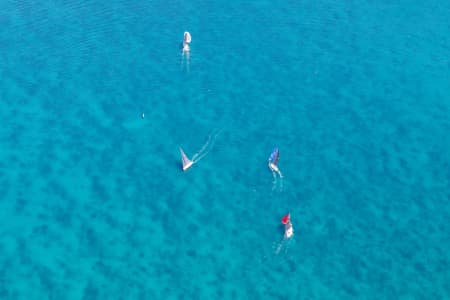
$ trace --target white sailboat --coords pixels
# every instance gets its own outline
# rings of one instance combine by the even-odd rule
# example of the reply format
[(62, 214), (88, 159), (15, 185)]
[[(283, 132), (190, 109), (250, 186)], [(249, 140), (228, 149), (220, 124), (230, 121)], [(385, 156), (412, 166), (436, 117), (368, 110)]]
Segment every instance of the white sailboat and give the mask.
[(183, 52), (185, 53), (189, 52), (190, 48), (189, 49), (189, 44), (192, 40), (190, 33), (186, 31), (185, 33), (184, 31), (183, 46)]
[(197, 163), (205, 157), (206, 157), (211, 150), (214, 145), (216, 139), (219, 134), (220, 134), (221, 130), (214, 130), (208, 137), (207, 141), (205, 142), (198, 152), (197, 152), (191, 156), (191, 159), (188, 158), (181, 147), (179, 148), (180, 150), (181, 157), (183, 169), (185, 171), (191, 167), (192, 165)]
[(193, 164), (193, 161), (190, 160), (184, 152), (180, 146), (180, 152), (181, 156), (182, 164), (183, 171), (185, 171), (190, 168)]

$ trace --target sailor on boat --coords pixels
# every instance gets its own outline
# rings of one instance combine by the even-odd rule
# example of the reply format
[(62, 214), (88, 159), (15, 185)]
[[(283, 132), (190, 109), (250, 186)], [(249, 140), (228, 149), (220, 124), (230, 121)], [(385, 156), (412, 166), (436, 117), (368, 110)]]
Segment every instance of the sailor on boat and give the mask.
[(185, 33), (184, 31), (183, 46), (183, 52), (189, 52), (190, 50), (189, 44), (191, 41), (191, 37), (190, 33), (186, 31)]
[(294, 230), (293, 232), (293, 227), (291, 222), (290, 219), (290, 213), (286, 215), (282, 218), (282, 224), (286, 225), (285, 226), (285, 232), (284, 237), (287, 239), (291, 237), (292, 237)]

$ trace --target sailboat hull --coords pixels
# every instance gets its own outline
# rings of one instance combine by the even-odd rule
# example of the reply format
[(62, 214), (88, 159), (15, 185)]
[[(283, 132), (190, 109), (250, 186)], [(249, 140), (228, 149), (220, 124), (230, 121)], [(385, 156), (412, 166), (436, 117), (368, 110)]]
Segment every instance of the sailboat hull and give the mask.
[(291, 238), (294, 232), (293, 229), (292, 225), (290, 222), (285, 225), (285, 238)]
[(193, 162), (191, 161), (189, 162), (184, 165), (183, 165), (182, 169), (183, 167), (183, 171), (187, 171), (193, 164)]
[(278, 167), (273, 163), (269, 163), (268, 165), (269, 169), (271, 169), (273, 171), (278, 173), (279, 171)]

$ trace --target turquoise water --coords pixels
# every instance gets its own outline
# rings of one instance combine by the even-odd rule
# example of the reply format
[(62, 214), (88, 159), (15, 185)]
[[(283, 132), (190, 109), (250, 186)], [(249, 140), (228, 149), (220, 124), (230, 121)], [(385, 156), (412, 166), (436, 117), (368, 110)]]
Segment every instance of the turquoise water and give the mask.
[[(0, 131), (0, 299), (450, 299), (450, 97), (450, 1), (405, 2), (371, 1), (295, 1), (251, 3), (219, 0), (208, 3), (197, 1), (66, 1), (46, 2), (4, 1), (0, 3), (0, 116), (2, 121)], [(192, 158), (204, 145), (209, 152), (185, 174), (180, 170), (179, 145)], [(280, 168), (285, 178), (275, 180), (265, 164), (274, 145), (280, 147)], [(290, 211), (295, 232), (293, 239), (283, 242), (282, 215)], [(180, 45), (185, 30), (192, 32), (191, 56), (181, 56)]]

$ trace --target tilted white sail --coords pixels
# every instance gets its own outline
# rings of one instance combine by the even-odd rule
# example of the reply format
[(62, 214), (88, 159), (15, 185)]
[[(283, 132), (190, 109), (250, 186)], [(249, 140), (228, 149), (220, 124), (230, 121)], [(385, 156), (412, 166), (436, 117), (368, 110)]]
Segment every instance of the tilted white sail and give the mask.
[(184, 37), (183, 42), (186, 43), (190, 43), (192, 39), (190, 33), (186, 31), (185, 33), (184, 31)]
[(180, 152), (181, 156), (182, 164), (183, 171), (185, 171), (191, 167), (193, 163), (194, 162), (190, 160), (184, 152), (180, 146)]

